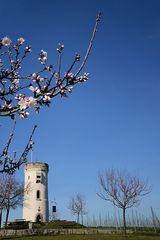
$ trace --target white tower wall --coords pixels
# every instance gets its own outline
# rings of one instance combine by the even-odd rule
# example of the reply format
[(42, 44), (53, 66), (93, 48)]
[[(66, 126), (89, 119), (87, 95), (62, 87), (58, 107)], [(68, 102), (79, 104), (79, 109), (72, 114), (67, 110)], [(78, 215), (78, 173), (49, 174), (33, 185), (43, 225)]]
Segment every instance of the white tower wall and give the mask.
[(25, 165), (24, 170), (25, 177), (24, 184), (24, 192), (23, 213), (23, 218), (27, 221), (36, 222), (40, 221), (41, 222), (48, 222), (49, 217), (48, 200), (48, 164), (39, 162), (34, 162), (36, 163), (29, 163)]

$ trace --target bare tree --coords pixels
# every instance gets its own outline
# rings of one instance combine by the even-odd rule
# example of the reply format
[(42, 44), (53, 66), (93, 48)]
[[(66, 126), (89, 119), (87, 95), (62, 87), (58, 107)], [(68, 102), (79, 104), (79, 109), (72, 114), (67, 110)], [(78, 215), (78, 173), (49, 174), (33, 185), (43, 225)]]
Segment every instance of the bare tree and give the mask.
[[(83, 71), (91, 51), (100, 20), (101, 14), (99, 13), (96, 18), (88, 48), (87, 49), (85, 54), (81, 62), (81, 57), (79, 53), (76, 53), (73, 59), (64, 72), (62, 72), (62, 54), (64, 50), (64, 45), (59, 43), (57, 50), (57, 67), (47, 62), (48, 54), (44, 49), (40, 51), (38, 59), (41, 67), (39, 71), (28, 73), (24, 75), (24, 63), (26, 59), (31, 53), (32, 50), (30, 45), (26, 45), (23, 37), (18, 38), (14, 44), (9, 37), (4, 37), (0, 39), (0, 117), (9, 117), (13, 120), (18, 114), (23, 119), (28, 117), (32, 109), (39, 112), (42, 107), (45, 106), (49, 107), (53, 99), (58, 96), (67, 97), (72, 91), (75, 86), (76, 85), (87, 81), (89, 77), (89, 73)], [(7, 148), (0, 155), (0, 172), (8, 172), (13, 173), (15, 169), (19, 168), (21, 164), (25, 163), (27, 159), (27, 155), (30, 149), (30, 140), (21, 158), (17, 159), (10, 158), (9, 151), (9, 144), (7, 141)], [(14, 135), (12, 133), (12, 137), (8, 139), (10, 143)]]
[(73, 197), (71, 198), (69, 203), (68, 206), (68, 210), (69, 208), (72, 213), (73, 214), (75, 215), (76, 213), (77, 217), (77, 223), (80, 223), (80, 215), (81, 217), (81, 224), (83, 224), (83, 217), (86, 213), (86, 206), (84, 197), (79, 193), (78, 193)]
[[(10, 209), (14, 209), (18, 207), (20, 204), (21, 206), (23, 202), (24, 190), (25, 192), (23, 184), (16, 180), (15, 176), (13, 175), (9, 175), (6, 173), (1, 175), (0, 176), (0, 201), (1, 209), (3, 209), (6, 211), (5, 226), (7, 226), (9, 215)], [(26, 190), (29, 190), (29, 186), (26, 186)]]
[(1, 229), (2, 219), (2, 214), (5, 207), (5, 201), (7, 188), (6, 190), (6, 176), (7, 175), (3, 174), (1, 175), (0, 176), (0, 227)]
[(21, 206), (23, 201), (23, 197), (24, 189), (23, 184), (19, 183), (14, 177), (14, 176), (9, 175), (8, 177), (7, 175), (7, 190), (5, 200), (6, 217), (5, 222), (5, 226), (7, 226), (9, 215), (10, 209), (16, 209), (20, 204)]
[(135, 176), (131, 176), (125, 171), (107, 170), (103, 173), (99, 173), (99, 180), (100, 186), (102, 190), (101, 191), (97, 193), (100, 198), (104, 200), (112, 202), (117, 207), (122, 209), (123, 215), (123, 222), (124, 234), (126, 234), (126, 209), (131, 208), (136, 205), (140, 203), (141, 198), (150, 192), (150, 188), (147, 185), (147, 183), (139, 179), (139, 178)]

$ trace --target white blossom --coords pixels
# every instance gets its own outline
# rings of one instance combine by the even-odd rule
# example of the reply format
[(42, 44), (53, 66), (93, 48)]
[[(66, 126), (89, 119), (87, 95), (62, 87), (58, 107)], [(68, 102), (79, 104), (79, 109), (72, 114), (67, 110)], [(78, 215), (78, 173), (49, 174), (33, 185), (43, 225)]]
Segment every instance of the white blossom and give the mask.
[(11, 42), (10, 38), (6, 37), (5, 36), (2, 40), (2, 45), (8, 47), (10, 46)]
[(70, 92), (71, 94), (73, 87), (74, 86), (71, 86), (67, 88), (68, 92)]
[(39, 60), (41, 64), (45, 64), (47, 60), (47, 52), (46, 52), (43, 50), (41, 50), (38, 60)]
[(61, 53), (64, 47), (64, 44), (59, 43), (58, 46), (57, 50), (60, 54)]
[(13, 80), (15, 81), (11, 82), (16, 85), (19, 84), (20, 79), (18, 78), (16, 79)]
[(30, 85), (29, 90), (33, 91), (31, 92), (36, 92), (38, 95), (40, 93), (40, 89), (37, 87), (33, 88), (35, 87), (31, 86)]
[(31, 52), (32, 50), (30, 45), (28, 45), (27, 47), (26, 45), (25, 51), (27, 52)]
[(70, 72), (65, 74), (65, 78), (68, 78), (73, 79), (74, 78), (74, 74)]
[(51, 99), (50, 95), (49, 97), (50, 94), (48, 93), (47, 92), (43, 98), (44, 103), (45, 102), (49, 102)]
[(32, 81), (35, 82), (44, 82), (44, 78), (40, 77), (40, 75), (38, 75), (35, 73), (33, 73), (32, 76)]
[(87, 81), (89, 77), (89, 73), (84, 73), (83, 75), (77, 78), (78, 82), (86, 82)]
[(12, 109), (12, 105), (7, 103), (6, 101), (5, 103), (2, 107), (2, 108), (10, 110), (8, 109)]
[(28, 117), (29, 113), (25, 111), (21, 111), (23, 112), (20, 112), (20, 117), (23, 119)]
[(29, 107), (34, 107), (36, 103), (36, 99), (31, 96), (30, 96), (28, 100), (29, 103)]
[(17, 40), (19, 45), (22, 45), (24, 42), (25, 41), (24, 38), (21, 37)]
[(25, 95), (20, 93), (21, 94), (16, 94), (15, 99), (19, 101), (20, 100), (23, 98), (25, 98)]
[(20, 110), (24, 110), (30, 107), (34, 107), (36, 103), (36, 99), (34, 97), (30, 96), (31, 97), (23, 97), (19, 100), (18, 105), (19, 103)]

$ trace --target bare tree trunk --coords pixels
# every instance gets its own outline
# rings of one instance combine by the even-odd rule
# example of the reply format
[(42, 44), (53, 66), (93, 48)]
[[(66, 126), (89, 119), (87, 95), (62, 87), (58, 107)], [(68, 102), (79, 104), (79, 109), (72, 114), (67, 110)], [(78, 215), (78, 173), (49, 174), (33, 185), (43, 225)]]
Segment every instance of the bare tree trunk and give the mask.
[(126, 208), (124, 206), (122, 210), (123, 210), (123, 225), (124, 233), (126, 236)]
[(157, 232), (157, 227), (155, 215), (153, 208), (151, 206), (151, 212), (153, 225), (155, 233)]
[(2, 210), (4, 209), (0, 208), (0, 229), (2, 225)]
[(118, 224), (117, 215), (116, 206), (114, 204), (114, 224), (116, 228), (116, 232), (118, 229)]
[(81, 213), (81, 223), (83, 226), (83, 213)]
[(6, 211), (6, 216), (5, 223), (5, 227), (7, 227), (9, 215), (10, 210), (10, 206), (7, 206)]
[(79, 213), (77, 213), (77, 223), (79, 223)]

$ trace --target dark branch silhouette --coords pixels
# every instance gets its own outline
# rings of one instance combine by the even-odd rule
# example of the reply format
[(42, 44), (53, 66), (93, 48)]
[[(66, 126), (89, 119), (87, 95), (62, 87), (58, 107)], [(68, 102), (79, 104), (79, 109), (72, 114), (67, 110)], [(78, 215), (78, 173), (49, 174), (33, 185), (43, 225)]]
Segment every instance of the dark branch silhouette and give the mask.
[(35, 125), (31, 134), (24, 150), (20, 157), (17, 160), (17, 154), (15, 150), (11, 156), (9, 149), (14, 136), (15, 126), (16, 122), (15, 121), (13, 129), (10, 135), (9, 139), (6, 144), (3, 150), (0, 155), (0, 173), (6, 172), (10, 174), (13, 174), (17, 168), (18, 169), (19, 169), (21, 165), (27, 162), (27, 156), (31, 149), (32, 149), (33, 145), (33, 140), (32, 140), (35, 130), (37, 126)]

